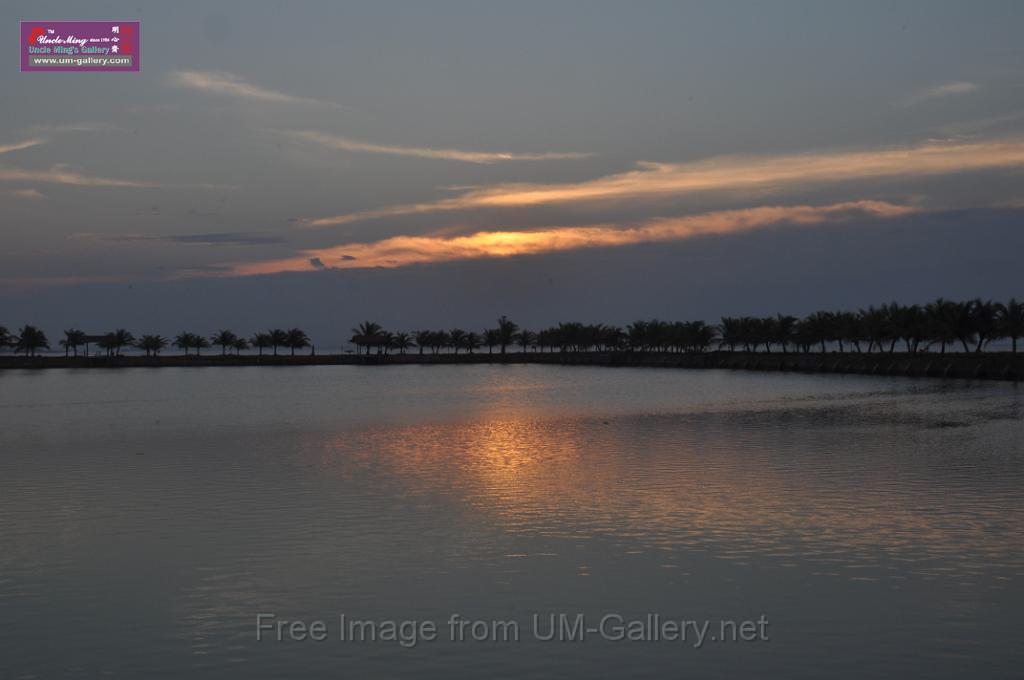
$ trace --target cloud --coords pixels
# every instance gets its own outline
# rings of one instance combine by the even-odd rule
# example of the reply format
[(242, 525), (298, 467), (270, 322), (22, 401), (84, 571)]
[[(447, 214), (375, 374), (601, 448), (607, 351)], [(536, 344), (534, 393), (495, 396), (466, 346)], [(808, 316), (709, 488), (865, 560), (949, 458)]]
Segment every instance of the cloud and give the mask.
[(192, 71), (185, 70), (172, 72), (169, 77), (171, 84), (180, 87), (207, 92), (266, 102), (339, 107), (340, 105), (315, 99), (290, 95), (249, 83), (230, 73), (222, 71)]
[(173, 235), (79, 233), (68, 237), (72, 239), (105, 242), (151, 242), (174, 243), (189, 245), (220, 246), (252, 246), (284, 243), (284, 238), (275, 236), (249, 232), (227, 232), (219, 233)]
[(637, 226), (597, 225), (522, 231), (485, 231), (459, 236), (399, 236), (368, 243), (349, 243), (327, 248), (304, 251), (301, 256), (281, 260), (235, 265), (231, 273), (238, 276), (296, 271), (310, 271), (313, 260), (329, 268), (399, 267), (413, 264), (537, 254), (560, 251), (679, 240), (702, 235), (735, 233), (779, 224), (812, 225), (858, 217), (879, 218), (896, 217), (916, 212), (917, 208), (878, 201), (854, 201), (822, 206), (770, 206), (713, 212), (690, 216), (649, 220)]
[(914, 92), (899, 101), (897, 105), (904, 108), (910, 107), (926, 101), (936, 99), (967, 94), (975, 91), (979, 89), (979, 85), (970, 82), (956, 81), (927, 88)]
[(321, 227), (377, 218), (479, 208), (516, 208), (545, 205), (628, 201), (647, 198), (720, 191), (757, 190), (768, 192), (835, 182), (892, 177), (918, 177), (994, 168), (1024, 165), (1024, 140), (1015, 138), (979, 143), (932, 142), (908, 147), (766, 156), (728, 156), (681, 164), (639, 163), (634, 170), (576, 183), (552, 184), (514, 183), (471, 189), (457, 196), (432, 202), (398, 205), (328, 217), (306, 220), (302, 226)]
[(44, 144), (46, 143), (46, 139), (35, 137), (23, 141), (5, 145), (0, 145), (0, 154), (12, 152)]
[(83, 122), (73, 122), (75, 123), (55, 124), (41, 124), (30, 126), (30, 130), (48, 133), (83, 132), (97, 132), (123, 130), (123, 128), (107, 123)]
[(314, 258), (309, 258), (309, 264), (316, 269), (325, 269), (327, 268), (321, 259), (317, 257), (312, 257)]
[(508, 161), (537, 161), (589, 158), (592, 154), (575, 152), (551, 152), (529, 153), (507, 152), (488, 152), (438, 148), (383, 145), (357, 141), (348, 138), (315, 131), (302, 130), (281, 131), (281, 133), (291, 138), (338, 150), (369, 153), (457, 161), (478, 164), (489, 164)]
[(19, 181), (49, 183), (79, 186), (104, 187), (124, 187), (149, 188), (157, 186), (151, 183), (132, 180), (127, 180), (97, 176), (86, 175), (66, 170), (64, 165), (56, 165), (47, 171), (37, 171), (14, 168), (0, 168), (0, 181)]
[(46, 198), (42, 193), (35, 189), (17, 189), (1, 192), (5, 195), (9, 195), (20, 198), (34, 200), (40, 200)]

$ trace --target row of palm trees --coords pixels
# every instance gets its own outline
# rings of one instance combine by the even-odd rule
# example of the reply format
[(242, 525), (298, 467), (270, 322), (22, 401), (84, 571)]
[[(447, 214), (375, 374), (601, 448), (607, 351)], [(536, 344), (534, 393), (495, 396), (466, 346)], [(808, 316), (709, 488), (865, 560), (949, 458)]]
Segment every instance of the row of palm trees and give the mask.
[(381, 325), (371, 321), (365, 321), (354, 329), (350, 342), (356, 345), (358, 353), (369, 353), (374, 350), (379, 354), (387, 354), (392, 351), (402, 354), (415, 346), (421, 355), (427, 350), (436, 355), (443, 350), (452, 351), (457, 354), (461, 349), (471, 353), (486, 345), (491, 354), (496, 346), (503, 355), (509, 347), (519, 344), (525, 349), (533, 343), (534, 334), (529, 331), (522, 330), (505, 316), (501, 316), (494, 328), (484, 330), (481, 334), (456, 328), (449, 331), (437, 331), (423, 330), (412, 333), (385, 331)]
[[(198, 357), (202, 350), (215, 345), (220, 347), (223, 356), (233, 351), (236, 355), (255, 347), (261, 357), (265, 349), (271, 349), (276, 357), (280, 348), (288, 348), (294, 357), (296, 351), (312, 346), (309, 336), (299, 328), (275, 329), (262, 333), (257, 333), (250, 339), (239, 336), (229, 330), (221, 330), (208, 338), (202, 335), (184, 332), (171, 339), (149, 333), (138, 338), (125, 329), (118, 329), (102, 336), (91, 336), (78, 329), (64, 330), (64, 337), (59, 343), (65, 352), (65, 356), (79, 356), (79, 348), (84, 347), (88, 356), (90, 343), (94, 343), (109, 357), (118, 356), (124, 348), (136, 348), (145, 352), (146, 356), (157, 356), (170, 345), (183, 350), (187, 357), (192, 349)], [(35, 356), (42, 351), (50, 349), (50, 343), (44, 332), (34, 326), (26, 325), (15, 335), (10, 334), (5, 327), (0, 327), (0, 347), (11, 347), (17, 353)]]
[(27, 325), (21, 328), (17, 335), (11, 335), (5, 327), (0, 326), (0, 348), (7, 347), (13, 348), (16, 353), (23, 353), (30, 356), (35, 356), (41, 351), (49, 348), (49, 342), (44, 332), (35, 326)]
[(353, 330), (352, 340), (359, 352), (404, 353), (415, 346), (420, 354), (464, 351), (471, 354), (485, 346), (490, 354), (497, 348), (503, 354), (509, 346), (518, 346), (522, 351), (579, 352), (594, 351), (681, 352), (698, 353), (714, 349), (751, 352), (794, 351), (808, 353), (818, 348), (824, 353), (829, 345), (841, 352), (894, 352), (898, 346), (910, 354), (926, 351), (946, 352), (948, 347), (960, 347), (965, 352), (980, 352), (994, 340), (1009, 339), (1014, 353), (1024, 332), (1024, 304), (1013, 299), (1006, 303), (979, 300), (957, 302), (941, 299), (926, 305), (901, 305), (894, 303), (853, 311), (819, 311), (802, 318), (780, 314), (769, 317), (723, 317), (716, 327), (703, 321), (671, 322), (656, 320), (637, 321), (623, 328), (602, 324), (563, 323), (537, 332), (522, 329), (502, 315), (495, 326), (478, 333), (462, 329), (417, 331), (412, 333), (386, 331), (377, 323), (366, 321)]
[[(980, 353), (993, 340), (1009, 339), (1014, 353), (1024, 332), (1024, 304), (1013, 299), (1006, 303), (980, 300), (957, 302), (941, 299), (925, 305), (886, 304), (857, 311), (819, 311), (802, 318), (779, 314), (768, 317), (723, 317), (716, 327), (701, 321), (637, 321), (624, 328), (602, 324), (562, 323), (537, 332), (523, 329), (503, 315), (494, 326), (479, 333), (463, 329), (392, 332), (369, 320), (354, 328), (351, 341), (360, 353), (403, 354), (416, 347), (419, 354), (464, 351), (471, 354), (486, 346), (488, 353), (519, 347), (521, 351), (578, 352), (594, 351), (704, 352), (714, 348), (752, 352), (825, 351), (830, 344), (842, 352), (894, 352), (898, 346), (907, 352), (936, 351), (944, 354), (949, 346)], [(188, 354), (219, 345), (223, 355), (256, 349), (261, 357), (268, 348), (277, 356), (279, 348), (288, 348), (292, 353), (311, 346), (310, 338), (300, 329), (275, 329), (246, 338), (224, 329), (209, 337), (185, 332), (170, 340), (158, 335), (144, 335), (137, 339), (123, 328), (99, 337), (89, 336), (77, 329), (66, 330), (60, 344), (68, 356), (93, 341), (110, 356), (117, 356), (125, 346), (141, 349), (149, 356), (157, 356), (171, 344)], [(0, 347), (11, 346), (15, 351), (33, 356), (50, 346), (45, 333), (33, 326), (25, 326), (14, 336), (0, 326)]]
[(965, 352), (980, 352), (990, 343), (999, 339), (1010, 339), (1013, 353), (1017, 351), (1018, 340), (1024, 335), (1024, 304), (1013, 299), (1005, 304), (977, 299), (965, 303), (940, 299), (925, 305), (901, 305), (893, 303), (854, 312), (839, 311), (835, 312), (818, 311), (800, 320), (792, 316), (723, 318), (719, 329), (721, 345), (733, 350), (740, 347), (747, 351), (780, 349), (784, 352), (791, 348), (806, 352), (817, 346), (824, 352), (827, 344), (834, 344), (839, 351), (894, 352), (898, 345), (910, 354), (937, 349), (939, 353), (945, 353), (949, 346), (959, 346)]
[(421, 355), (426, 351), (436, 355), (443, 350), (452, 351), (457, 354), (461, 349), (471, 354), (485, 345), (491, 354), (496, 346), (501, 354), (505, 354), (508, 347), (518, 344), (525, 349), (534, 343), (535, 335), (529, 331), (522, 330), (505, 316), (501, 316), (494, 328), (484, 330), (481, 334), (457, 328), (449, 331), (437, 331), (423, 330), (412, 333), (386, 331), (380, 324), (370, 321), (365, 321), (351, 331), (355, 334), (349, 340), (357, 347), (357, 352), (369, 354), (374, 350), (379, 354), (389, 354), (392, 350), (404, 355), (411, 348), (416, 347)]

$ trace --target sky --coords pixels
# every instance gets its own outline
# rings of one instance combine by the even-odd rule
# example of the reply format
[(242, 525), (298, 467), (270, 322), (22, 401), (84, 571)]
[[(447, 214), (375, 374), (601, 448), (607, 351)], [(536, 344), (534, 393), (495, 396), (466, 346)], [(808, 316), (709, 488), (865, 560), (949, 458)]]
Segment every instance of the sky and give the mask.
[(0, 5), (0, 22), (12, 29), (19, 20), (140, 20), (140, 73), (19, 73), (14, 48), (0, 75), (0, 326), (40, 325), (53, 333), (73, 325), (95, 333), (115, 326), (163, 334), (300, 325), (324, 346), (340, 345), (358, 321), (374, 318), (392, 329), (488, 325), (502, 313), (534, 328), (561, 320), (627, 322), (643, 317), (716, 320), (720, 315), (786, 313), (949, 298), (1024, 296), (1019, 264), (1024, 210), (1024, 6), (1018, 2), (364, 2), (11, 2)]

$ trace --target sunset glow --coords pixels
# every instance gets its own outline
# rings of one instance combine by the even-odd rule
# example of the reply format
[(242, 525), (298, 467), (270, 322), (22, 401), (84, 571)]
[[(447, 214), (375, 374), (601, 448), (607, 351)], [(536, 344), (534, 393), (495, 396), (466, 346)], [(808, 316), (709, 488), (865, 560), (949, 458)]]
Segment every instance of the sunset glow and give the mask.
[(316, 227), (343, 224), (366, 219), (475, 208), (507, 208), (556, 204), (624, 201), (670, 195), (757, 189), (770, 192), (795, 186), (876, 178), (930, 176), (992, 168), (1024, 165), (1024, 140), (1013, 139), (971, 144), (936, 142), (902, 148), (778, 155), (774, 156), (726, 156), (688, 163), (638, 163), (634, 170), (577, 183), (553, 184), (513, 183), (471, 190), (457, 197), (433, 202), (400, 205), (310, 220), (307, 226)]
[(538, 254), (587, 248), (622, 246), (642, 243), (678, 240), (702, 235), (735, 233), (777, 224), (812, 225), (858, 217), (888, 218), (909, 214), (918, 209), (880, 201), (856, 201), (823, 206), (771, 206), (715, 212), (686, 217), (654, 219), (632, 227), (599, 225), (524, 231), (487, 231), (458, 236), (399, 236), (368, 243), (348, 243), (328, 248), (305, 251), (301, 257), (238, 265), (229, 274), (235, 276), (333, 268), (338, 269), (383, 267), (390, 268), (414, 264)]

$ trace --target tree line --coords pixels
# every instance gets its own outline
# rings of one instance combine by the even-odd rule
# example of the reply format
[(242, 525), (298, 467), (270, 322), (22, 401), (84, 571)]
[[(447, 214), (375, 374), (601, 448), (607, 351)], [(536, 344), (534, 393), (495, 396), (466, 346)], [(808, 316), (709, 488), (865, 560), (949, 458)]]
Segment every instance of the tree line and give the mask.
[[(78, 329), (65, 330), (59, 344), (64, 350), (66, 357), (79, 355), (79, 349), (83, 347), (88, 356), (90, 344), (95, 344), (107, 357), (119, 356), (124, 348), (133, 348), (144, 351), (146, 356), (159, 356), (162, 351), (171, 345), (182, 350), (187, 357), (192, 350), (199, 357), (203, 349), (219, 345), (222, 355), (235, 354), (255, 349), (262, 357), (264, 350), (270, 349), (276, 357), (280, 348), (289, 349), (292, 356), (299, 350), (313, 346), (309, 336), (300, 328), (276, 329), (256, 334), (248, 339), (229, 330), (221, 330), (209, 337), (189, 332), (184, 332), (171, 339), (155, 334), (146, 334), (136, 338), (130, 331), (119, 329), (100, 336), (91, 336)], [(0, 347), (12, 347), (15, 352), (33, 356), (51, 347), (45, 332), (34, 326), (26, 325), (13, 335), (0, 325)]]
[(603, 324), (563, 323), (535, 332), (522, 328), (502, 315), (495, 326), (479, 333), (463, 329), (390, 332), (370, 320), (353, 329), (352, 341), (360, 352), (401, 353), (417, 347), (419, 353), (461, 352), (473, 353), (484, 348), (504, 354), (509, 347), (517, 347), (522, 351), (576, 352), (599, 351), (680, 352), (699, 353), (713, 349), (752, 352), (791, 351), (809, 353), (817, 348), (824, 353), (828, 345), (837, 346), (840, 352), (894, 352), (898, 346), (911, 354), (923, 351), (946, 352), (949, 346), (960, 347), (965, 352), (980, 352), (995, 339), (1010, 339), (1013, 353), (1024, 333), (1024, 304), (1013, 299), (1006, 303), (977, 300), (958, 302), (941, 299), (927, 305), (902, 305), (895, 303), (873, 306), (857, 311), (819, 311), (802, 318), (779, 314), (767, 317), (722, 317), (720, 323), (712, 326), (703, 321), (640, 320), (623, 327)]
[[(358, 353), (405, 354), (415, 348), (419, 353), (464, 352), (471, 354), (486, 348), (488, 353), (506, 353), (509, 348), (538, 352), (634, 351), (699, 353), (714, 349), (751, 352), (825, 352), (830, 344), (842, 352), (895, 352), (898, 347), (912, 354), (924, 351), (946, 352), (948, 347), (979, 353), (994, 340), (1009, 339), (1014, 353), (1024, 332), (1024, 304), (1013, 299), (1006, 303), (980, 300), (957, 302), (941, 299), (925, 305), (885, 304), (855, 311), (817, 311), (803, 318), (781, 314), (765, 317), (722, 317), (718, 325), (697, 321), (639, 320), (624, 327), (602, 324), (562, 323), (533, 333), (501, 315), (495, 326), (478, 332), (462, 329), (392, 332), (369, 320), (356, 327), (350, 340)], [(67, 329), (59, 343), (67, 356), (78, 356), (80, 346), (88, 353), (90, 340), (109, 356), (117, 356), (125, 348), (135, 348), (156, 357), (171, 344), (188, 355), (219, 345), (222, 355), (255, 350), (261, 356), (270, 349), (276, 357), (281, 347), (294, 352), (313, 346), (308, 335), (299, 328), (275, 329), (245, 338), (225, 329), (209, 336), (183, 332), (171, 340), (155, 334), (136, 337), (123, 328), (101, 336), (90, 336), (78, 329)], [(31, 356), (51, 347), (44, 332), (28, 324), (13, 335), (0, 326), (0, 346)]]

